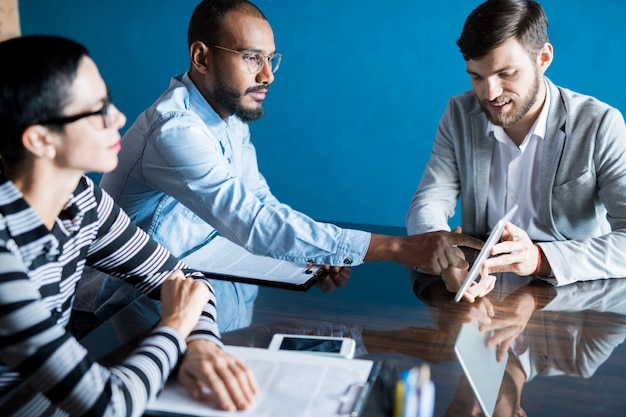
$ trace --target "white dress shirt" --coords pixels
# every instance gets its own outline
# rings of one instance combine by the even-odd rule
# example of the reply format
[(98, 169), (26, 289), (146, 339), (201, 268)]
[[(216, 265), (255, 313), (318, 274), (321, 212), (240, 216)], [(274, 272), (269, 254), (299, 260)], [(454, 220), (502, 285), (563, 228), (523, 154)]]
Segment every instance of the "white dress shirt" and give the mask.
[(543, 107), (537, 119), (519, 147), (509, 137), (501, 126), (497, 126), (489, 122), (487, 128), (488, 135), (492, 132), (497, 141), (491, 165), (488, 201), (488, 215), (487, 219), (490, 231), (498, 221), (515, 203), (519, 206), (511, 222), (524, 230), (532, 240), (541, 241), (552, 241), (556, 238), (550, 234), (547, 226), (542, 222), (538, 211), (540, 206), (539, 201), (540, 192), (539, 188), (541, 172), (540, 166), (542, 155), (542, 147), (546, 131), (550, 99), (549, 90), (546, 86), (546, 96)]

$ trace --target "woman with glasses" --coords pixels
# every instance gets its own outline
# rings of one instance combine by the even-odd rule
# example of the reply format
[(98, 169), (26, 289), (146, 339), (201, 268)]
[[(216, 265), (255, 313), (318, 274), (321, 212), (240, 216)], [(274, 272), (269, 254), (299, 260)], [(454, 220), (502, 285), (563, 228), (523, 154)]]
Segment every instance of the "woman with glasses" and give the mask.
[[(79, 415), (142, 416), (148, 401), (156, 396), (182, 356), (179, 379), (199, 399), (203, 386), (212, 389), (220, 405), (227, 410), (244, 409), (250, 405), (257, 386), (248, 370), (234, 358), (221, 350), (221, 342), (216, 321), (215, 294), (199, 272), (182, 271), (186, 266), (134, 225), (109, 196), (83, 174), (94, 171), (107, 172), (116, 167), (120, 143), (119, 129), (126, 123), (125, 116), (110, 102), (108, 89), (84, 47), (70, 40), (51, 36), (28, 36), (0, 42), (0, 410), (2, 415), (49, 416)], [(162, 307), (160, 322), (128, 359), (117, 367), (106, 368), (95, 362), (68, 329), (76, 286), (86, 265), (126, 280), (151, 297), (161, 299)], [(195, 356), (186, 363), (193, 345), (213, 354), (202, 365)]]

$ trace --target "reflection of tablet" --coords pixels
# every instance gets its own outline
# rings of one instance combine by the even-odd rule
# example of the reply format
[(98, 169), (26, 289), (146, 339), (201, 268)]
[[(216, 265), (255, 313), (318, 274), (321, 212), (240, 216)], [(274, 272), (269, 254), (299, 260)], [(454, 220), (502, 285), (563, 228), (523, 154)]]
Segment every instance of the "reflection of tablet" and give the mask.
[(456, 356), (460, 363), (478, 402), (486, 417), (492, 417), (499, 393), (508, 358), (508, 352), (500, 363), (496, 360), (496, 346), (486, 347), (487, 334), (480, 332), (478, 322), (469, 323), (465, 323), (461, 329), (454, 346)]
[(465, 292), (469, 287), (473, 281), (475, 281), (478, 276), (483, 263), (490, 255), (490, 252), (494, 245), (499, 242), (501, 236), (506, 223), (510, 221), (513, 215), (519, 206), (516, 204), (499, 220), (491, 232), (489, 237), (486, 242), (469, 271), (463, 283), (455, 296), (455, 301), (459, 302)]

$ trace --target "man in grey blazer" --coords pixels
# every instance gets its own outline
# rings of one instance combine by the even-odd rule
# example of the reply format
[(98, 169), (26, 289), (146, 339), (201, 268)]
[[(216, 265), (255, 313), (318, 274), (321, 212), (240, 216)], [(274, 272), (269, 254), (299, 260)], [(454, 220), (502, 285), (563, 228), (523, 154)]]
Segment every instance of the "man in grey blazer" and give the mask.
[[(501, 241), (492, 251), (493, 256), (485, 262), (480, 283), (472, 285), (463, 297), (470, 302), (492, 290), (494, 277), (490, 273), (511, 271), (519, 275), (534, 275), (555, 285), (564, 285), (577, 281), (626, 276), (626, 264), (623, 254), (626, 250), (626, 128), (623, 117), (619, 111), (597, 100), (554, 85), (544, 74), (553, 60), (553, 46), (548, 42), (546, 17), (542, 7), (536, 2), (523, 0), (489, 0), (477, 7), (467, 19), (458, 43), (466, 62), (473, 90), (451, 98), (439, 124), (431, 156), (407, 214), (407, 228), (410, 235), (448, 228), (448, 219), (453, 216), (457, 201), (461, 199), (463, 232), (484, 238), (502, 215), (516, 203), (520, 206), (512, 220), (506, 227)], [(457, 291), (467, 271), (449, 267), (442, 275), (449, 291)]]

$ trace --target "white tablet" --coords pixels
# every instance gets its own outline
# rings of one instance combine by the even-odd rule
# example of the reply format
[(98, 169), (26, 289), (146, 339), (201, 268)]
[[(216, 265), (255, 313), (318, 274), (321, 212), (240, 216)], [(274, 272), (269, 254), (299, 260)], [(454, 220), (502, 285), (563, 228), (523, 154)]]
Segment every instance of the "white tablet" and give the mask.
[(495, 244), (499, 242), (505, 226), (511, 219), (518, 207), (516, 203), (496, 224), (469, 271), (463, 283), (459, 289), (455, 297), (455, 301), (458, 302), (462, 299), (464, 293), (469, 287), (478, 277), (483, 263), (490, 255), (491, 250)]

